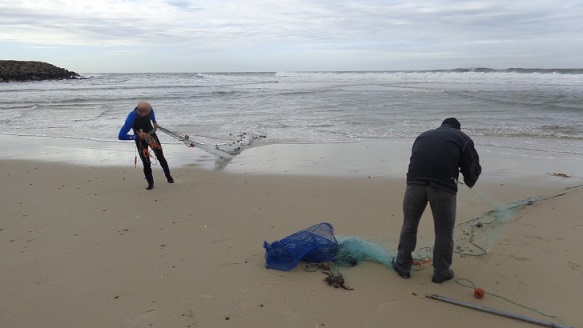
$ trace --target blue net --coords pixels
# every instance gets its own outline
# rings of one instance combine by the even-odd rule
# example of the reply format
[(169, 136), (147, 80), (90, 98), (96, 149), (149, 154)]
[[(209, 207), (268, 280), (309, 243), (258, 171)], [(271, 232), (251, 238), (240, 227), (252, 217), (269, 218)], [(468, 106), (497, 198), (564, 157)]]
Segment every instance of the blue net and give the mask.
[(264, 242), (266, 265), (267, 268), (288, 271), (294, 268), (301, 261), (316, 263), (328, 262), (341, 266), (354, 266), (363, 261), (375, 262), (386, 266), (390, 268), (394, 257), (393, 253), (380, 244), (370, 241), (355, 237), (343, 237), (335, 238), (332, 225), (324, 222), (300, 231), (273, 243)]
[(332, 262), (338, 251), (338, 243), (334, 236), (334, 230), (331, 224), (323, 222), (297, 232), (283, 239), (269, 243), (265, 241), (263, 246), (266, 250), (265, 256), (267, 268), (288, 271), (292, 269), (301, 261), (320, 263), (321, 262)]

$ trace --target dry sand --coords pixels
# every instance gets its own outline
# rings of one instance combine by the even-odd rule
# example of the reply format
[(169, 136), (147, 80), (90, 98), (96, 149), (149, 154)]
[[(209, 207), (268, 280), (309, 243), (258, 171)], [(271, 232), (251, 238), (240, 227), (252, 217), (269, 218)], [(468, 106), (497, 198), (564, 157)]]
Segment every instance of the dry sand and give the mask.
[[(302, 264), (288, 272), (265, 269), (263, 241), (273, 242), (319, 222), (331, 222), (337, 236), (355, 236), (379, 242), (394, 252), (401, 224), (401, 202), (405, 186), (402, 159), (397, 161), (400, 175), (356, 175), (348, 177), (292, 174), (268, 174), (251, 167), (248, 174), (240, 167), (254, 155), (229, 164), (239, 166), (235, 171), (203, 169), (195, 165), (173, 168), (175, 184), (166, 183), (159, 167), (155, 167), (156, 188), (148, 192), (139, 167), (103, 165), (70, 165), (58, 162), (11, 159), (0, 160), (2, 187), (0, 229), (0, 327), (509, 327), (531, 327), (532, 324), (426, 298), (427, 292), (536, 319), (582, 327), (583, 268), (581, 206), (583, 191), (577, 191), (526, 207), (514, 218), (505, 233), (486, 256), (453, 256), (456, 279), (442, 284), (431, 283), (432, 266), (425, 266), (408, 280), (400, 279), (391, 269), (369, 261), (350, 268), (340, 269), (352, 291), (332, 288), (323, 281), (323, 273), (305, 271)], [(502, 204), (537, 195), (557, 195), (568, 186), (583, 185), (582, 178), (552, 175), (552, 166), (545, 173), (518, 179), (489, 178), (487, 173), (473, 190), (462, 187), (458, 199), (458, 222), (472, 219)], [(431, 246), (433, 241), (431, 214), (426, 210), (420, 229), (418, 248)], [(486, 290), (485, 299), (474, 299), (470, 282)], [(487, 164), (499, 161), (486, 153), (482, 161)]]

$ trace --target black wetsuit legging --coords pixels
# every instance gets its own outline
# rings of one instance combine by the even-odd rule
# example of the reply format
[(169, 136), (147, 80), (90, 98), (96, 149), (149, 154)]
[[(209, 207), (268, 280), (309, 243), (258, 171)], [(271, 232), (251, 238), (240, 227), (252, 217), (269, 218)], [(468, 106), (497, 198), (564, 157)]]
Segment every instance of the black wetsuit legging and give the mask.
[[(166, 176), (169, 177), (169, 167), (167, 161), (164, 156), (162, 148), (159, 149), (151, 147), (148, 144), (145, 140), (136, 140), (136, 145), (141, 160), (143, 164), (143, 171), (146, 178), (149, 179), (152, 175), (151, 162), (148, 153), (149, 148), (152, 149), (158, 161), (163, 169)], [(156, 140), (161, 147), (160, 142), (156, 134), (150, 135)]]
[[(153, 178), (150, 159), (148, 153), (148, 147), (150, 147), (154, 152), (157, 159), (164, 171), (167, 178), (170, 178), (170, 173), (168, 163), (164, 156), (160, 141), (155, 133), (151, 133), (151, 137), (160, 145), (160, 150), (149, 146), (145, 140), (135, 140), (139, 155), (142, 161), (144, 174), (149, 183), (153, 183)], [(151, 123), (150, 115), (148, 115), (141, 117), (137, 115), (134, 121), (133, 129), (135, 134), (140, 130), (149, 134), (154, 129)]]

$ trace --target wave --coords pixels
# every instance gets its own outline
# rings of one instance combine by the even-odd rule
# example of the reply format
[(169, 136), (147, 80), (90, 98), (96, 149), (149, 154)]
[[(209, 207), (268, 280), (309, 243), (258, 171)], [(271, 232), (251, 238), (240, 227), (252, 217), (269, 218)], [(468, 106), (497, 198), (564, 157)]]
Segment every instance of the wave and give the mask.
[(516, 68), (498, 69), (478, 67), (479, 68), (465, 68), (443, 69), (419, 70), (391, 70), (369, 71), (303, 71), (277, 72), (275, 76), (286, 76), (300, 74), (345, 74), (343, 75), (352, 74), (384, 74), (407, 73), (466, 73), (470, 72), (483, 73), (522, 73), (526, 74), (533, 73), (537, 73), (550, 74), (554, 73), (561, 74), (583, 74), (583, 68), (552, 68), (548, 69), (544, 68)]
[(87, 135), (87, 128), (100, 133), (92, 138), (115, 139), (121, 124), (138, 101), (148, 99), (156, 109), (158, 118), (163, 124), (216, 140), (224, 140), (227, 133), (246, 131), (262, 125), (269, 136), (267, 143), (326, 143), (352, 141), (358, 139), (379, 139), (401, 137), (413, 138), (420, 132), (433, 128), (446, 116), (458, 116), (471, 136), (501, 136), (514, 141), (532, 137), (546, 138), (560, 142), (581, 141), (583, 127), (578, 120), (581, 110), (583, 74), (543, 74), (547, 69), (525, 74), (524, 70), (456, 69), (451, 70), (384, 72), (298, 72), (135, 74), (101, 74), (89, 80), (43, 82), (38, 84), (13, 84), (0, 94), (0, 126), (3, 132), (47, 134), (38, 128), (51, 125), (50, 134), (56, 136)]
[(542, 153), (554, 153), (558, 154), (577, 155), (583, 155), (583, 152), (575, 150), (569, 149), (552, 148), (548, 148), (537, 146), (529, 145), (531, 146), (509, 145), (505, 145), (498, 143), (483, 143), (479, 146), (486, 146), (501, 149), (521, 150), (541, 152)]
[(567, 69), (555, 68), (548, 69), (538, 68), (511, 68), (503, 69), (481, 68), (455, 68), (457, 69), (439, 70), (415, 71), (416, 72), (444, 72), (465, 73), (469, 72), (486, 73), (521, 73), (526, 74), (533, 73), (550, 74), (554, 73), (561, 74), (583, 74), (583, 69), (577, 68), (571, 68)]

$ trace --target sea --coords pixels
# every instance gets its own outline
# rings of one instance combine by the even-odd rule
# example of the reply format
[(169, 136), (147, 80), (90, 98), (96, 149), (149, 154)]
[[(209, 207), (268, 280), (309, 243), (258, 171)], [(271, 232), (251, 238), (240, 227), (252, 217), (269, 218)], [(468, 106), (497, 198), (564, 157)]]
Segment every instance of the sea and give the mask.
[[(583, 69), (567, 70), (455, 70), (417, 71), (296, 72), (104, 74), (81, 73), (82, 78), (71, 80), (0, 83), (0, 135), (41, 139), (84, 140), (102, 144), (123, 143), (117, 139), (118, 132), (128, 114), (140, 100), (152, 103), (159, 125), (202, 142), (219, 144), (231, 142), (241, 133), (251, 133), (264, 136), (250, 147), (258, 147), (277, 144), (336, 144), (357, 143), (369, 140), (414, 139), (420, 132), (438, 127), (443, 119), (454, 116), (461, 122), (462, 130), (477, 143), (508, 150), (533, 150), (553, 155), (583, 156)], [(180, 144), (179, 140), (163, 135), (163, 143)]]

